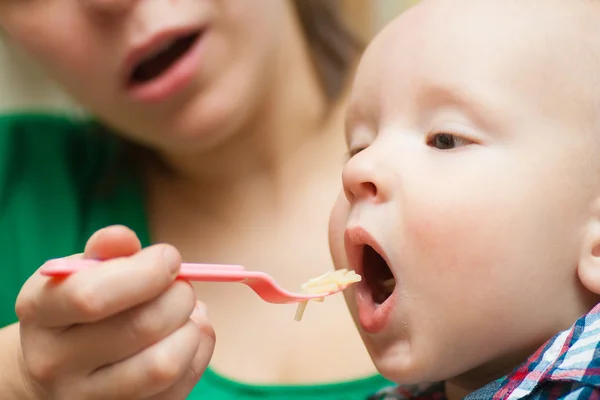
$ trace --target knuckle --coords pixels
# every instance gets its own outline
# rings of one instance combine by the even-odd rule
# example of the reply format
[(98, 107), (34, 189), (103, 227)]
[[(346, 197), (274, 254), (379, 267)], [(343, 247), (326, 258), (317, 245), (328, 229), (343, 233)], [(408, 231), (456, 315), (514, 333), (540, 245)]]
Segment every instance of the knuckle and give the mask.
[(28, 321), (34, 318), (37, 314), (41, 299), (40, 292), (35, 290), (35, 286), (32, 282), (33, 278), (29, 278), (22, 287), (18, 294), (15, 304), (15, 313), (20, 321)]
[(60, 359), (52, 355), (42, 351), (33, 351), (24, 354), (25, 366), (30, 376), (37, 382), (43, 386), (45, 386), (56, 381), (62, 369), (63, 363)]
[(102, 294), (86, 283), (80, 283), (75, 285), (69, 293), (69, 300), (75, 311), (87, 319), (92, 320), (99, 318), (102, 314), (105, 308)]
[(36, 315), (36, 311), (37, 307), (34, 296), (27, 292), (22, 291), (18, 296), (15, 305), (15, 312), (19, 321), (24, 322), (30, 321)]
[(145, 267), (144, 273), (147, 274), (147, 279), (152, 283), (147, 285), (152, 287), (156, 290), (165, 291), (173, 281), (173, 278), (169, 274), (166, 268), (161, 264), (157, 262), (149, 262)]
[(129, 337), (133, 340), (153, 341), (161, 339), (165, 336), (186, 323), (193, 309), (195, 302), (195, 295), (192, 287), (188, 282), (178, 281), (173, 284), (168, 290), (150, 303), (137, 307), (129, 312), (126, 318), (125, 329)]
[(189, 312), (191, 312), (196, 302), (196, 297), (193, 286), (190, 282), (181, 280), (176, 280), (173, 284), (170, 289), (175, 292), (179, 299), (186, 304), (190, 306)]
[[(149, 249), (149, 253), (146, 254), (150, 259), (148, 266), (155, 278), (165, 283), (172, 282), (174, 278), (170, 263), (171, 264), (175, 261), (171, 258), (179, 254), (175, 247), (167, 244), (156, 244), (153, 248)], [(169, 257), (165, 256), (170, 253)], [(150, 250), (152, 255), (150, 258)]]
[(158, 339), (158, 337), (162, 332), (163, 325), (160, 318), (159, 318), (147, 307), (143, 307), (132, 312), (132, 314), (127, 323), (127, 331), (129, 335), (134, 341), (138, 341), (142, 338)]
[(156, 351), (146, 365), (148, 379), (158, 385), (168, 387), (176, 381), (182, 371), (182, 367), (181, 363), (174, 354), (164, 351)]

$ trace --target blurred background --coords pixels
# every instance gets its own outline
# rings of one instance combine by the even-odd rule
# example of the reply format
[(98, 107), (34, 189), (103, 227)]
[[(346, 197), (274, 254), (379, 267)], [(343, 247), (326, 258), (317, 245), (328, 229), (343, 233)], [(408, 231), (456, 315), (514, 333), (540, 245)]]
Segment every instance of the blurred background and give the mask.
[[(0, 36), (0, 112), (7, 110), (16, 110), (26, 108), (54, 108), (63, 109), (72, 106), (68, 98), (55, 87), (34, 64), (25, 56), (5, 43)], [(404, 10), (419, 0), (340, 0), (344, 9), (347, 21), (366, 42), (388, 22)]]

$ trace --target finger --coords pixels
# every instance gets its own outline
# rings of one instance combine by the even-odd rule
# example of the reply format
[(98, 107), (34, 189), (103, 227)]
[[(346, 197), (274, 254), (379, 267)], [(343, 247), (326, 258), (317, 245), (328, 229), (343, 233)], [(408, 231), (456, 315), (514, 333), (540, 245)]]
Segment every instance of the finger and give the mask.
[(205, 307), (200, 303), (198, 310), (192, 314), (191, 318), (201, 332), (201, 337), (198, 349), (189, 367), (174, 385), (158, 395), (154, 396), (149, 400), (186, 399), (195, 387), (209, 365), (215, 346), (215, 333), (207, 318)]
[(89, 376), (84, 392), (86, 399), (122, 399), (145, 398), (167, 390), (171, 386), (188, 370), (197, 351), (201, 340), (201, 332), (191, 319), (184, 326), (163, 340), (149, 347), (140, 353), (120, 363), (98, 370)]
[(190, 318), (196, 325), (204, 337), (211, 340), (208, 341), (213, 344), (213, 348), (216, 340), (216, 337), (214, 329), (208, 317), (208, 313), (206, 305), (201, 302), (196, 302), (196, 307), (190, 317)]
[(46, 348), (52, 348), (54, 342), (54, 338), (48, 331), (36, 332), (29, 327), (24, 326), (18, 323), (15, 323), (5, 328), (5, 334), (12, 335), (14, 340), (12, 346), (15, 350), (17, 363), (16, 367), (20, 373), (22, 382), (32, 398), (43, 395), (41, 394), (43, 384), (51, 383), (55, 381), (57, 375), (54, 360), (49, 360), (40, 350)]
[(40, 286), (28, 290), (35, 294), (28, 299), (35, 304), (28, 306), (33, 307), (37, 325), (49, 328), (70, 326), (74, 324), (95, 322), (154, 299), (168, 288), (176, 278), (181, 263), (180, 255), (174, 247), (165, 245), (156, 245), (147, 248), (130, 257), (115, 259), (103, 262), (96, 268), (87, 268), (69, 276), (63, 280), (36, 281)]
[(91, 324), (76, 325), (62, 333), (60, 344), (54, 351), (68, 355), (68, 359), (75, 360), (71, 364), (71, 369), (76, 371), (83, 370), (91, 371), (107, 365), (116, 363), (132, 356), (155, 343), (163, 339), (187, 323), (194, 309), (196, 302), (195, 293), (190, 283), (183, 281), (176, 281), (163, 294), (151, 301), (102, 321)]
[(30, 324), (20, 324), (20, 339), (22, 346), (23, 367), (26, 372), (25, 377), (33, 381), (36, 386), (45, 387), (49, 385), (53, 386), (56, 381), (68, 370), (69, 358), (70, 355), (66, 353), (61, 353), (57, 350), (62, 348), (61, 344), (54, 330), (40, 329)]
[[(17, 297), (15, 304), (15, 312), (20, 323), (25, 325), (35, 319), (38, 313), (38, 305), (44, 301), (40, 298), (41, 294), (39, 289), (46, 285), (49, 279), (38, 272), (42, 267), (28, 278), (21, 288)], [(82, 259), (83, 254), (76, 254), (63, 258), (73, 260)]]
[(141, 244), (135, 233), (127, 227), (118, 225), (101, 229), (94, 233), (87, 242), (84, 254), (84, 258), (89, 259), (105, 260), (113, 258), (130, 256), (141, 250)]
[[(88, 258), (102, 260), (118, 257), (123, 257), (131, 255), (137, 252), (141, 249), (141, 245), (135, 233), (129, 229), (123, 226), (111, 226), (97, 231), (91, 236), (86, 245), (85, 253), (65, 257), (65, 259), (73, 259)], [(35, 305), (40, 301), (38, 289), (46, 284), (48, 279), (36, 273), (29, 278), (23, 286), (20, 292), (15, 305), (15, 310), (18, 317), (21, 322), (25, 322), (36, 315), (36, 309)]]
[(194, 290), (188, 282), (178, 280), (165, 293), (155, 300), (106, 320), (93, 324), (78, 325), (65, 331), (40, 329), (30, 325), (21, 325), (21, 341), (26, 344), (23, 348), (24, 361), (30, 376), (42, 384), (55, 382), (57, 378), (66, 374), (86, 375), (102, 367), (124, 359), (159, 341), (187, 323), (196, 304)]

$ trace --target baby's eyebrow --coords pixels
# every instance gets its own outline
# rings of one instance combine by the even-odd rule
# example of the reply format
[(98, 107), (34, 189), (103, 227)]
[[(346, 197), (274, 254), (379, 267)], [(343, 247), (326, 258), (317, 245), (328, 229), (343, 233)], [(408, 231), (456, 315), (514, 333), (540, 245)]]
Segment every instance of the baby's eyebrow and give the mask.
[(346, 116), (344, 134), (346, 143), (349, 147), (357, 128), (361, 126), (365, 125), (365, 119), (360, 107), (355, 107), (352, 109), (349, 108)]
[(492, 105), (493, 99), (487, 99), (482, 95), (471, 89), (468, 85), (464, 84), (460, 87), (456, 85), (435, 83), (422, 86), (418, 92), (416, 99), (419, 108), (432, 109), (448, 106), (459, 108), (469, 115), (469, 117), (479, 124), (489, 126), (493, 121), (490, 120), (494, 114)]
[(481, 105), (481, 99), (467, 87), (459, 87), (450, 85), (432, 84), (427, 85), (423, 85), (417, 97), (417, 100), (421, 105), (434, 106), (446, 104), (453, 104), (465, 106), (474, 106)]
[(349, 132), (353, 127), (357, 125), (358, 121), (362, 120), (361, 119), (360, 114), (360, 108), (355, 101), (353, 102), (347, 107), (344, 124), (345, 123), (344, 129), (345, 127), (345, 134), (348, 138)]
[(359, 125), (374, 126), (377, 124), (373, 101), (369, 102), (364, 97), (352, 99), (346, 110), (345, 121), (345, 136), (347, 141), (355, 128)]

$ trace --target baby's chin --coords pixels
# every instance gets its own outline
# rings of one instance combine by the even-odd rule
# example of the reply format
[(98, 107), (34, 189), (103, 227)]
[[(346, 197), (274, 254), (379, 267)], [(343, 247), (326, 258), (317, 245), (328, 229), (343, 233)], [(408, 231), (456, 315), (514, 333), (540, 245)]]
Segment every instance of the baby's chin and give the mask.
[(389, 380), (397, 384), (406, 385), (420, 384), (430, 382), (434, 382), (439, 381), (432, 372), (430, 366), (425, 363), (421, 363), (416, 360), (410, 360), (405, 358), (388, 356), (386, 357), (373, 357), (374, 363), (379, 373)]
[(389, 380), (398, 384), (407, 385), (422, 384), (445, 381), (453, 378), (464, 372), (460, 369), (460, 365), (454, 362), (443, 359), (443, 349), (436, 349), (434, 345), (419, 349), (412, 345), (406, 341), (401, 341), (388, 345), (384, 348), (373, 343), (373, 338), (370, 338), (370, 342), (367, 346), (370, 355), (379, 373)]
[(402, 340), (384, 344), (372, 337), (364, 337), (370, 355), (379, 373), (388, 379), (398, 384), (418, 384), (429, 380), (429, 371), (432, 369), (428, 362), (416, 354), (408, 341)]
[[(411, 334), (405, 330), (406, 324), (400, 324), (396, 321), (391, 321), (390, 325), (386, 328), (387, 333), (374, 334), (370, 334), (364, 331), (360, 324), (357, 310), (353, 295), (344, 293), (352, 316), (370, 356), (379, 373), (389, 380), (399, 384), (416, 384), (429, 381), (430, 372), (436, 367), (430, 364), (424, 355), (420, 355), (416, 352), (409, 336)], [(428, 352), (431, 356), (434, 352)]]
[(348, 291), (344, 294), (351, 314), (372, 360), (379, 373), (389, 380), (398, 384), (409, 385), (444, 381), (459, 376), (470, 369), (470, 363), (477, 362), (466, 357), (457, 357), (455, 351), (449, 351), (452, 342), (447, 335), (440, 336), (407, 322), (411, 319), (406, 316), (396, 315), (392, 317), (384, 332), (369, 334), (362, 329), (359, 320), (354, 293)]

